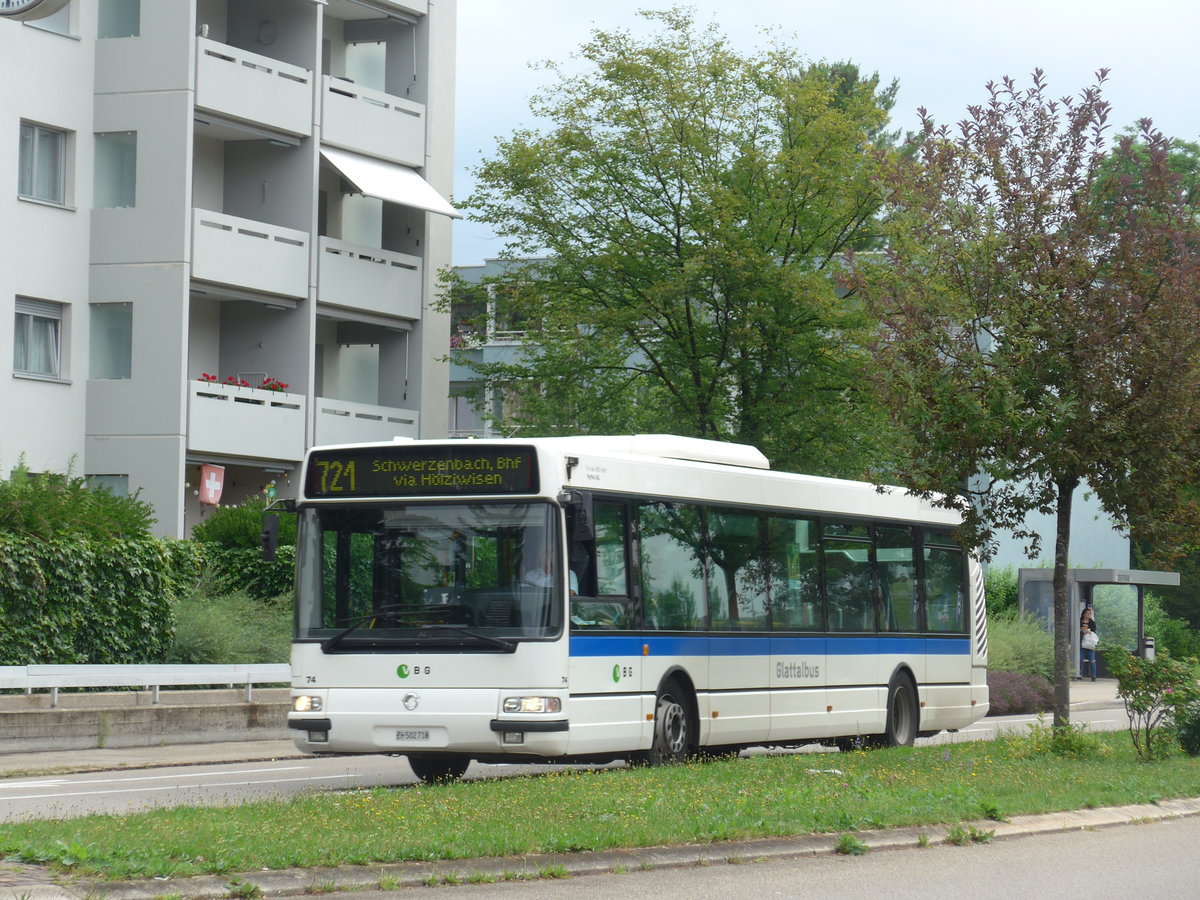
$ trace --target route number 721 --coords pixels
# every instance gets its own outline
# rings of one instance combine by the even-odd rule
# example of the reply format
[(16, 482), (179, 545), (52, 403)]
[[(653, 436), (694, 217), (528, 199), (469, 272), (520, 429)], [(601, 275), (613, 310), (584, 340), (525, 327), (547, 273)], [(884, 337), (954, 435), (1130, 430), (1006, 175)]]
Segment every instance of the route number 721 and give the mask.
[(346, 491), (354, 492), (357, 488), (356, 467), (356, 461), (325, 460), (315, 462), (320, 471), (319, 480), (319, 492), (324, 493), (334, 493)]

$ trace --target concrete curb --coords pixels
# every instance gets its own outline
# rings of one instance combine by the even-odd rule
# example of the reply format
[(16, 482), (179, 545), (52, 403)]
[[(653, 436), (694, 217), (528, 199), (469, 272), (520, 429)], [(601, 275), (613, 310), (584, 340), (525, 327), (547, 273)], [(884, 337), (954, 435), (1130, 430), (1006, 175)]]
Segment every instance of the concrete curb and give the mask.
[[(673, 846), (562, 854), (540, 854), (516, 857), (420, 862), (258, 872), (237, 875), (116, 882), (73, 881), (56, 883), (41, 867), (0, 865), (0, 900), (155, 900), (169, 895), (195, 900), (215, 900), (232, 897), (235, 889), (266, 897), (285, 897), (335, 892), (395, 890), (411, 887), (596, 875), (656, 868), (675, 868), (756, 862), (835, 854), (840, 834), (814, 834), (788, 838), (702, 845)], [(960, 823), (958, 827), (991, 840), (1102, 828), (1200, 815), (1200, 797), (1145, 804), (1014, 817), (1009, 823), (986, 820)], [(907, 849), (950, 843), (948, 825), (854, 832), (854, 837), (872, 851)]]

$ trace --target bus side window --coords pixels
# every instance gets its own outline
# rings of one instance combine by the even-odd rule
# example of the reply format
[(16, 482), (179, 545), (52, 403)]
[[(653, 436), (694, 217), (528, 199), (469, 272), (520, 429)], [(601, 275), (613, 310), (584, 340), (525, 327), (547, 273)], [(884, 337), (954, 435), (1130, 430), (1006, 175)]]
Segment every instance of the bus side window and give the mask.
[(881, 626), (883, 631), (914, 632), (920, 630), (913, 529), (908, 528), (876, 526), (876, 551), (880, 588), (882, 593)]
[(593, 506), (595, 536), (593, 541), (572, 543), (568, 563), (578, 582), (580, 598), (572, 598), (571, 607), (572, 628), (622, 630), (632, 627), (631, 601), (629, 597), (625, 511), (623, 505), (598, 501)]
[(779, 631), (823, 631), (825, 618), (820, 586), (818, 554), (819, 550), (819, 531), (815, 520), (779, 516), (769, 518), (767, 528), (767, 579), (770, 595), (770, 610), (773, 629)]
[(648, 630), (687, 631), (706, 629), (708, 624), (706, 590), (703, 574), (701, 509), (697, 506), (659, 502), (639, 505), (640, 560), (643, 601), (643, 625)]
[[(953, 545), (951, 536), (927, 530), (924, 535), (923, 582), (927, 630), (931, 632), (950, 633), (961, 633), (967, 630), (964, 597), (965, 592), (963, 556), (961, 549)], [(928, 546), (935, 542), (944, 546)]]

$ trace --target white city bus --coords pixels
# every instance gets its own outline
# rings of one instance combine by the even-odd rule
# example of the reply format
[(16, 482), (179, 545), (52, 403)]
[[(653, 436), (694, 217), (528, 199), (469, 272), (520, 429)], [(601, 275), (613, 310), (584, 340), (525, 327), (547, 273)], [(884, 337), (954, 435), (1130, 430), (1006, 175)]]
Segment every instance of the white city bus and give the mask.
[(953, 541), (957, 516), (897, 489), (772, 471), (753, 447), (662, 435), (492, 440), (411, 441), (313, 448), (304, 464), (298, 514), (296, 634), (292, 652), (293, 706), (288, 723), (297, 746), (307, 752), (404, 754), (422, 780), (459, 777), (470, 763), (627, 760), (666, 762), (694, 755), (730, 754), (749, 746), (797, 746), (811, 742), (911, 744), (918, 735), (961, 728), (987, 714), (986, 622), (980, 565)]

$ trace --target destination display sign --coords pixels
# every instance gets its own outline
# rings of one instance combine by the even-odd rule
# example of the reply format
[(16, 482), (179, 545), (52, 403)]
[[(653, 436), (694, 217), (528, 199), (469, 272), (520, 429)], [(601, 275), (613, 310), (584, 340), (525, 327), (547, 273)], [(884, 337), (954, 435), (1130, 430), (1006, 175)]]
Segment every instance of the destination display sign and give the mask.
[(492, 446), (463, 443), (432, 446), (397, 446), (319, 450), (310, 454), (304, 494), (310, 498), (328, 498), (495, 494), (529, 494), (538, 491), (537, 459), (533, 447)]

